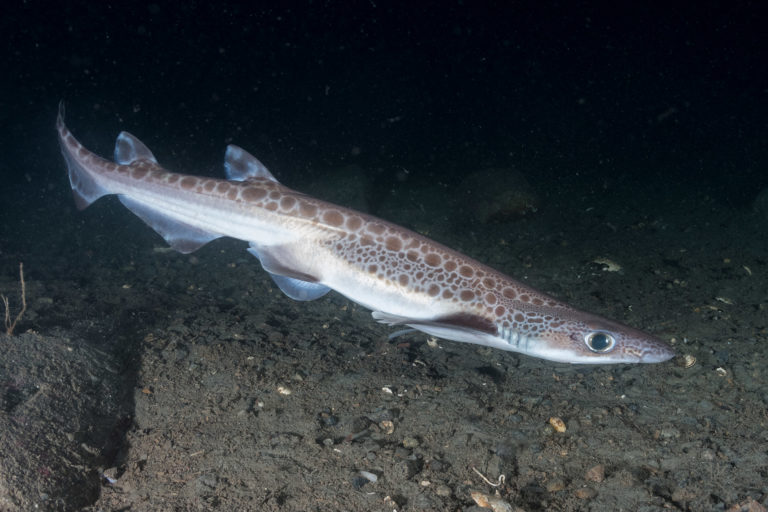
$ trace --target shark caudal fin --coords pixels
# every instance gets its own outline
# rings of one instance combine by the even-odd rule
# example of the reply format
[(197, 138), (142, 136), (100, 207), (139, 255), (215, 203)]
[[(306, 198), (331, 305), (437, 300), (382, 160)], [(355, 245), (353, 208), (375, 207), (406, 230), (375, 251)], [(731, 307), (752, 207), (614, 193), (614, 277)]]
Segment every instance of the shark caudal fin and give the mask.
[[(159, 167), (156, 159), (150, 150), (136, 137), (126, 132), (121, 132), (117, 138), (114, 152), (115, 162), (108, 161), (89, 151), (78, 142), (65, 125), (63, 103), (60, 103), (56, 124), (62, 153), (66, 163), (70, 182), (77, 208), (82, 210), (104, 195), (115, 194), (108, 187), (110, 180), (106, 178), (109, 174), (121, 171), (131, 172), (120, 166), (129, 166), (135, 163), (149, 162), (150, 167)], [(163, 237), (172, 248), (183, 253), (189, 253), (222, 235), (216, 233), (212, 233), (181, 221), (165, 214), (160, 210), (120, 192), (117, 197), (125, 206)]]
[(64, 103), (60, 101), (56, 124), (60, 146), (67, 168), (68, 176), (77, 208), (82, 210), (101, 197), (110, 193), (107, 189), (97, 183), (95, 177), (88, 170), (88, 164), (97, 161), (106, 161), (86, 150), (75, 138), (64, 123)]

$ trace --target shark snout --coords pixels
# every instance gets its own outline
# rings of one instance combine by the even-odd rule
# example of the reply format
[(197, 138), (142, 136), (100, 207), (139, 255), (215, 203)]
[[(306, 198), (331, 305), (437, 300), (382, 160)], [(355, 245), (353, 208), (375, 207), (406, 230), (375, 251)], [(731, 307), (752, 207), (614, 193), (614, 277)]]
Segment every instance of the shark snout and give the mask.
[(674, 357), (675, 353), (671, 346), (660, 340), (654, 340), (653, 345), (645, 349), (640, 359), (640, 363), (658, 363), (666, 361)]

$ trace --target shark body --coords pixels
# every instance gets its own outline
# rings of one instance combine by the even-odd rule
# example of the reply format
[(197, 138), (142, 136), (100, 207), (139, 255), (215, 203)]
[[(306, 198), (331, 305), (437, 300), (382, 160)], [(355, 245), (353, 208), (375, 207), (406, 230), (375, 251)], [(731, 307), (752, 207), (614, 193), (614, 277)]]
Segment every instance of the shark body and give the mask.
[(225, 156), (226, 180), (173, 173), (161, 167), (149, 149), (135, 137), (122, 131), (117, 138), (113, 162), (98, 156), (82, 146), (65, 126), (62, 108), (55, 123), (77, 207), (81, 210), (104, 195), (116, 194), (122, 203), (161, 235), (172, 248), (186, 254), (219, 237), (228, 236), (248, 242), (251, 251), (282, 291), (295, 300), (314, 300), (333, 290), (370, 309), (375, 320), (392, 325), (404, 325), (444, 339), (485, 345), (558, 362), (581, 363), (651, 363), (669, 360), (675, 354), (667, 344), (642, 331), (578, 310), (447, 247), (411, 231), (375, 217), (305, 195), (281, 185), (261, 162), (238, 146), (228, 145)]

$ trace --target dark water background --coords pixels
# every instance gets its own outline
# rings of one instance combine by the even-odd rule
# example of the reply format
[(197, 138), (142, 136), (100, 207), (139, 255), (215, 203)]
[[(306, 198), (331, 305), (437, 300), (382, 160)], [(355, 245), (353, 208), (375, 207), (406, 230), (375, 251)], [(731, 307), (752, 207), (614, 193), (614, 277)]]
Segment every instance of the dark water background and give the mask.
[(58, 100), (65, 99), (73, 128), (92, 149), (108, 154), (118, 130), (136, 131), (173, 168), (204, 174), (220, 168), (224, 144), (233, 141), (255, 153), (285, 181), (297, 188), (313, 169), (355, 163), (382, 170), (381, 181), (395, 180), (397, 170), (407, 169), (410, 180), (457, 183), (468, 170), (490, 165), (523, 167), (535, 163), (536, 172), (527, 177), (542, 189), (573, 181), (616, 184), (612, 194), (683, 194), (692, 189), (706, 192), (727, 208), (745, 208), (768, 183), (766, 133), (768, 95), (765, 8), (758, 2), (724, 2), (613, 4), (570, 2), (446, 2), (422, 3), (356, 2), (349, 6), (330, 2), (298, 2), (290, 7), (220, 2), (154, 3), (66, 2), (59, 4), (32, 1), (10, 3), (2, 18), (3, 72), (0, 114), (7, 134), (0, 141), (3, 182), (43, 189), (52, 182), (61, 194), (62, 168), (39, 163), (57, 151), (51, 128)]

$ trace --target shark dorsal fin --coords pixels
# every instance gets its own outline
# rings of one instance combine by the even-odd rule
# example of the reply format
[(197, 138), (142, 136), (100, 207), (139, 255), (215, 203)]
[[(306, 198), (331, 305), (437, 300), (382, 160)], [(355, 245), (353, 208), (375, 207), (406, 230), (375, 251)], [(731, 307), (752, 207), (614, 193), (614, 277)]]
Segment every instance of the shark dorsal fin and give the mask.
[(149, 149), (137, 138), (128, 132), (122, 131), (117, 138), (114, 153), (114, 158), (117, 163), (123, 165), (129, 165), (136, 161), (147, 160), (154, 163), (158, 163), (155, 157)]
[(234, 145), (228, 145), (225, 154), (225, 172), (228, 180), (237, 181), (244, 181), (253, 178), (267, 179), (276, 182), (278, 181), (261, 162), (257, 158), (238, 146)]

